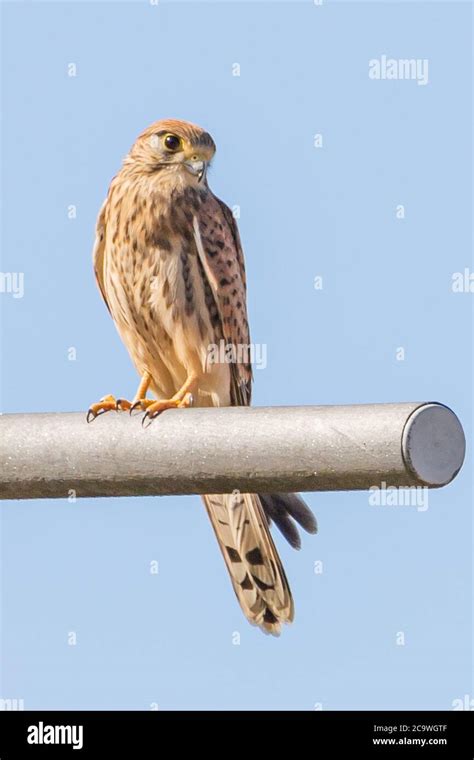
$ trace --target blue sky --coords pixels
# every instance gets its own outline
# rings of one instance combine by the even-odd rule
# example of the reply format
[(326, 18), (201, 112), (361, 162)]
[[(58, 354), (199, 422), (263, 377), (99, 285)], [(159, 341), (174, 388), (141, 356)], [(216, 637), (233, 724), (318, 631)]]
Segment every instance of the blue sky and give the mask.
[[(95, 218), (111, 178), (139, 131), (162, 116), (188, 119), (207, 127), (219, 147), (210, 176), (211, 188), (231, 206), (238, 205), (249, 280), (249, 310), (253, 341), (267, 345), (268, 366), (255, 372), (255, 405), (438, 400), (452, 407), (463, 422), (469, 443), (464, 470), (449, 487), (429, 493), (429, 509), (370, 506), (367, 493), (307, 494), (321, 527), (318, 536), (306, 536), (299, 554), (277, 539), (296, 601), (296, 621), (277, 641), (248, 626), (241, 613), (199, 497), (2, 502), (2, 697), (22, 698), (26, 708), (246, 709), (450, 709), (452, 701), (472, 692), (472, 467), (470, 445), (472, 403), (472, 292), (452, 292), (453, 273), (471, 271), (472, 143), (471, 5), (465, 2), (408, 3), (216, 2), (162, 3), (155, 7), (146, 2), (3, 2), (2, 102), (3, 210), (2, 272), (24, 273), (24, 297), (2, 292), (2, 412), (79, 411), (108, 392), (130, 397), (137, 385), (134, 370), (96, 289), (90, 262)], [(369, 61), (384, 56), (428, 60), (429, 81), (369, 79)], [(152, 561), (158, 562), (158, 575), (149, 573)], [(67, 76), (72, 62), (77, 76)]]

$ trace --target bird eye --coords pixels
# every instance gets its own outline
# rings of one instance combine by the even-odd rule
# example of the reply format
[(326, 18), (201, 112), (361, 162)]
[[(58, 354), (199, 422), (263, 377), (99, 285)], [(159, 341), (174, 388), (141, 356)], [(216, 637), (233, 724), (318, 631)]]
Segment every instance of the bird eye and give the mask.
[(167, 134), (164, 139), (164, 144), (167, 149), (174, 152), (181, 148), (181, 142), (180, 138), (173, 134)]

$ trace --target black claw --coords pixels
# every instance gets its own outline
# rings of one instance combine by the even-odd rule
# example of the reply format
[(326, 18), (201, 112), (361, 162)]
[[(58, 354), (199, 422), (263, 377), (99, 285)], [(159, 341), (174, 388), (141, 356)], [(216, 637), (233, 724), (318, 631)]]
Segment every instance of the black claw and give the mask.
[(96, 416), (93, 411), (92, 409), (89, 409), (87, 413), (86, 420), (87, 423), (89, 423), (94, 420)]
[(132, 412), (139, 408), (141, 405), (141, 401), (137, 401), (132, 404), (129, 411), (130, 417), (132, 414)]
[[(164, 410), (154, 412), (150, 413), (149, 411), (146, 411), (142, 420), (142, 427), (146, 427), (150, 426), (154, 419), (155, 419), (162, 414)], [(148, 421), (146, 425), (144, 424), (147, 419)]]
[(97, 417), (106, 413), (110, 410), (105, 409), (101, 409), (97, 412), (94, 413), (93, 410), (89, 409), (88, 411), (87, 418), (87, 422), (89, 422), (89, 415), (91, 414), (93, 415), (92, 420), (96, 419)]

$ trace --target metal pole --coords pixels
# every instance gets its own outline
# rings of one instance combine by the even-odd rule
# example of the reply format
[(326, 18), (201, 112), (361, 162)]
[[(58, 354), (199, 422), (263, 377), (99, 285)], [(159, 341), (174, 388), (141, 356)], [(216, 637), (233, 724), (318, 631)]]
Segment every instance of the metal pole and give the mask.
[(360, 490), (379, 485), (439, 487), (450, 482), (462, 466), (465, 449), (463, 429), (455, 414), (448, 407), (435, 403), (395, 403), (391, 404), (265, 408), (206, 408), (166, 411), (147, 428), (142, 428), (140, 415), (131, 417), (125, 412), (104, 414), (88, 426), (83, 413), (47, 414), (11, 414), (0, 416), (0, 499), (65, 498), (73, 492), (80, 497), (233, 492), (270, 492)]

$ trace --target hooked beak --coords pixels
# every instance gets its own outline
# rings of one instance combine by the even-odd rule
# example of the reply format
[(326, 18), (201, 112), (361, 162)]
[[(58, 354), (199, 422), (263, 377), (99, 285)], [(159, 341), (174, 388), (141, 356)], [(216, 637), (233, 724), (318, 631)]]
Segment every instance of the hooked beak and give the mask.
[(198, 178), (198, 182), (201, 182), (203, 178), (206, 174), (207, 166), (207, 162), (203, 160), (190, 160), (184, 162), (184, 165), (189, 172)]

